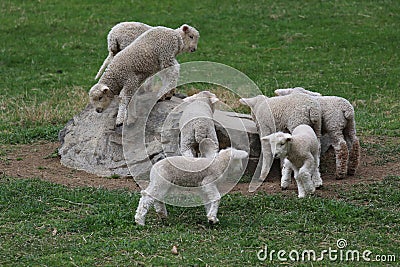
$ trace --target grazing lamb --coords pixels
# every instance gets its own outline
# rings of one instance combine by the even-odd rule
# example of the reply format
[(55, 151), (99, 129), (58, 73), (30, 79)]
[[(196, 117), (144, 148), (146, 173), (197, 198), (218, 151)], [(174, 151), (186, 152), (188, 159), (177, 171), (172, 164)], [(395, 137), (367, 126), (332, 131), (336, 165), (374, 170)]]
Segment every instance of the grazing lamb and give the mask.
[(167, 72), (165, 75), (169, 84), (163, 83), (163, 88), (174, 88), (176, 84), (179, 74), (179, 64), (176, 59), (177, 54), (184, 52), (196, 52), (199, 35), (198, 31), (192, 27), (185, 24), (176, 30), (164, 27), (154, 27), (144, 33), (127, 47), (118, 53), (108, 67), (96, 85), (91, 88), (89, 92), (89, 98), (96, 111), (100, 113), (108, 107), (114, 95), (120, 95), (120, 102), (116, 122), (116, 126), (122, 125), (126, 115), (127, 106), (133, 94), (147, 78), (161, 70), (165, 69)]
[(152, 27), (146, 24), (138, 22), (122, 22), (117, 24), (112, 28), (108, 34), (107, 39), (108, 49), (109, 53), (107, 57), (104, 61), (95, 78), (96, 80), (101, 76), (105, 69), (109, 64), (118, 52), (119, 52), (125, 48), (141, 35), (143, 33), (148, 30), (152, 28)]
[(135, 222), (140, 225), (145, 225), (145, 216), (152, 205), (154, 205), (156, 211), (160, 216), (166, 218), (167, 212), (165, 205), (162, 201), (173, 186), (196, 187), (201, 187), (202, 197), (205, 207), (208, 221), (213, 224), (218, 223), (217, 213), (221, 196), (215, 183), (216, 180), (222, 177), (229, 177), (241, 175), (243, 171), (242, 160), (248, 157), (248, 153), (244, 151), (232, 148), (228, 148), (220, 151), (215, 158), (195, 158), (180, 156), (168, 157), (154, 164), (150, 172), (150, 182), (147, 188), (141, 191), (142, 196), (136, 211)]
[[(260, 137), (268, 135), (277, 131), (292, 132), (294, 128), (301, 124), (306, 124), (312, 126), (318, 138), (320, 137), (321, 129), (321, 110), (319, 102), (311, 96), (303, 94), (297, 95), (289, 95), (282, 97), (273, 97), (269, 98), (263, 95), (250, 98), (243, 98), (239, 100), (241, 103), (250, 107), (252, 116), (256, 124)], [(263, 156), (261, 172), (259, 179), (260, 181), (264, 181), (268, 174), (272, 162), (270, 146), (261, 141), (261, 148)], [(271, 118), (271, 112), (273, 117)]]
[(262, 142), (267, 142), (269, 141), (274, 158), (279, 158), (284, 159), (284, 163), (282, 171), (281, 185), (282, 189), (287, 189), (290, 183), (292, 170), (294, 171), (294, 177), (297, 183), (298, 189), (298, 197), (302, 199), (305, 195), (314, 193), (316, 188), (322, 186), (322, 181), (320, 177), (319, 166), (319, 159), (320, 147), (318, 139), (313, 130), (310, 126), (302, 124), (296, 127), (291, 134), (280, 132), (274, 133), (261, 138)]
[(350, 102), (342, 97), (332, 96), (322, 96), (318, 93), (306, 90), (300, 87), (281, 89), (275, 90), (275, 94), (282, 96), (294, 93), (301, 93), (313, 95), (319, 100), (322, 112), (322, 140), (329, 139), (327, 147), (322, 147), (322, 151), (325, 152), (331, 145), (334, 148), (336, 160), (336, 175), (337, 179), (341, 179), (347, 175), (354, 175), (358, 167), (360, 160), (360, 145), (358, 137), (356, 135), (356, 127), (355, 122), (354, 109)]
[(184, 102), (189, 104), (184, 109), (179, 122), (181, 135), (180, 136), (180, 140), (181, 154), (184, 156), (193, 157), (197, 157), (197, 149), (202, 141), (207, 138), (211, 140), (209, 148), (204, 148), (206, 152), (206, 155), (201, 155), (207, 157), (214, 157), (218, 152), (219, 145), (213, 119), (214, 107), (215, 103), (219, 101), (215, 94), (208, 91), (203, 91), (191, 96), (183, 99)]

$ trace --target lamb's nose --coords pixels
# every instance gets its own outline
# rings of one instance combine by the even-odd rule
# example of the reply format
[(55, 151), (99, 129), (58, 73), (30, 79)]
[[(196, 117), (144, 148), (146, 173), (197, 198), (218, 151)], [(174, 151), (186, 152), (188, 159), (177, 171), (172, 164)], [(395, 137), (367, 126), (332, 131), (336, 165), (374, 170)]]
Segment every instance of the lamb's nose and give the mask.
[(191, 48), (191, 52), (195, 52), (196, 50), (196, 48)]

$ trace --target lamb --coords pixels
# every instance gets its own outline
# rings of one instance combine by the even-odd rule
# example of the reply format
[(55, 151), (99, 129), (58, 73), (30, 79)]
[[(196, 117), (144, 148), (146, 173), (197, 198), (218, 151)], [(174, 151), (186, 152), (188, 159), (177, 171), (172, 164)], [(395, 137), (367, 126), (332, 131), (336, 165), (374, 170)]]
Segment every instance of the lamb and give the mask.
[(179, 74), (179, 64), (176, 59), (177, 54), (184, 52), (192, 52), (196, 51), (199, 36), (199, 32), (194, 28), (185, 24), (176, 30), (160, 26), (152, 28), (144, 33), (127, 47), (118, 53), (109, 65), (107, 69), (98, 82), (90, 89), (89, 94), (90, 101), (99, 114), (109, 106), (114, 95), (119, 95), (120, 99), (119, 107), (116, 120), (116, 126), (121, 126), (126, 116), (126, 109), (132, 95), (147, 78), (161, 70), (165, 70), (165, 76), (168, 82), (163, 81), (163, 88), (174, 88), (176, 84)]
[(298, 197), (302, 198), (309, 194), (314, 193), (316, 188), (322, 186), (322, 181), (319, 170), (319, 161), (320, 145), (317, 137), (312, 128), (307, 125), (302, 124), (293, 129), (292, 134), (279, 132), (268, 135), (261, 138), (262, 142), (269, 142), (274, 158), (280, 158), (284, 160), (282, 171), (281, 185), (282, 189), (287, 189), (290, 183), (292, 170), (294, 171), (294, 177), (297, 183), (298, 189)]
[[(238, 101), (243, 104), (249, 106), (251, 109), (251, 114), (256, 124), (260, 137), (268, 135), (277, 131), (292, 132), (294, 128), (301, 124), (305, 124), (313, 127), (317, 137), (319, 138), (321, 134), (321, 110), (319, 102), (314, 97), (303, 94), (299, 94), (297, 95), (290, 95), (269, 98), (263, 95), (250, 98), (243, 98)], [(264, 181), (267, 176), (272, 163), (270, 146), (261, 141), (261, 148), (263, 156), (262, 166), (259, 181), (260, 182)], [(253, 191), (252, 186), (255, 184), (250, 184), (250, 191)]]
[(142, 34), (148, 30), (152, 28), (152, 27), (146, 24), (138, 22), (122, 22), (117, 24), (112, 28), (108, 34), (107, 39), (108, 49), (109, 53), (107, 57), (104, 61), (95, 78), (95, 81), (101, 76), (105, 69), (113, 59), (117, 53), (124, 49)]
[(193, 158), (181, 156), (175, 156), (166, 158), (154, 164), (150, 172), (150, 182), (146, 189), (141, 191), (141, 197), (135, 215), (135, 222), (140, 225), (145, 225), (145, 217), (150, 207), (154, 205), (156, 212), (164, 219), (167, 215), (167, 211), (163, 199), (174, 186), (181, 186), (193, 188), (196, 187), (201, 187), (201, 194), (209, 223), (214, 224), (218, 223), (217, 213), (221, 196), (216, 185), (216, 180), (221, 178), (242, 175), (244, 167), (241, 161), (248, 157), (248, 152), (231, 148), (226, 149), (221, 150), (215, 158)]
[(205, 150), (205, 157), (214, 157), (218, 151), (219, 145), (213, 119), (214, 107), (215, 103), (219, 101), (215, 94), (208, 91), (203, 91), (191, 96), (183, 99), (184, 103), (188, 104), (184, 109), (179, 122), (181, 135), (180, 136), (180, 140), (181, 154), (184, 156), (193, 157), (197, 157), (197, 149), (200, 143), (207, 138), (210, 138), (209, 146), (204, 148)]
[(354, 175), (359, 165), (360, 159), (360, 144), (356, 132), (354, 109), (350, 102), (342, 97), (332, 96), (321, 96), (321, 94), (306, 90), (300, 87), (295, 88), (279, 89), (275, 90), (275, 94), (282, 96), (294, 93), (301, 93), (313, 95), (319, 100), (322, 111), (322, 140), (329, 140), (326, 142), (322, 142), (322, 152), (324, 153), (331, 146), (334, 148), (336, 161), (336, 179), (343, 179), (346, 175)]

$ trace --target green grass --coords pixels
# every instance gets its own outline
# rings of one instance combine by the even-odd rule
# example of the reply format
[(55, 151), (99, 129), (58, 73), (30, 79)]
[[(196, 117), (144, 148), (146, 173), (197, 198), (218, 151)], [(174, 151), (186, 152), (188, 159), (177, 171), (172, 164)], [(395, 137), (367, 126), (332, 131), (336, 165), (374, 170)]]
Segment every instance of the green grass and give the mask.
[[(0, 2), (0, 30), (2, 38), (0, 45), (0, 144), (30, 143), (42, 140), (56, 141), (58, 131), (87, 104), (87, 92), (94, 83), (94, 77), (107, 54), (106, 36), (111, 27), (120, 21), (140, 21), (152, 25), (163, 25), (174, 28), (184, 23), (194, 25), (201, 35), (197, 53), (179, 55), (179, 62), (202, 60), (224, 63), (245, 73), (270, 97), (277, 88), (300, 86), (329, 95), (337, 95), (349, 99), (355, 107), (358, 133), (366, 137), (373, 135), (377, 142), (363, 142), (362, 146), (377, 158), (376, 165), (399, 161), (400, 111), (399, 77), (400, 71), (400, 2), (395, 0), (327, 1), (249, 1), (139, 1), (39, 1), (5, 0)], [(188, 208), (168, 207), (170, 218), (162, 223), (152, 211), (147, 217), (147, 227), (141, 228), (132, 223), (140, 194), (121, 190), (116, 191), (88, 188), (71, 189), (37, 180), (20, 180), (4, 176), (0, 169), (0, 266), (252, 266), (263, 265), (332, 266), (383, 266), (378, 262), (368, 264), (364, 262), (299, 262), (258, 261), (256, 253), (267, 245), (269, 249), (291, 251), (312, 249), (319, 252), (330, 247), (336, 250), (336, 241), (341, 238), (347, 239), (349, 249), (370, 250), (375, 254), (395, 255), (398, 263), (400, 255), (400, 176), (389, 176), (381, 183), (355, 185), (342, 192), (338, 201), (316, 197), (302, 200), (288, 196), (259, 194), (251, 197), (232, 194), (222, 198), (219, 216), (221, 223), (214, 227), (208, 226), (202, 207)], [(0, 150), (0, 161), (9, 161), (5, 154), (14, 146), (6, 146)], [(172, 245), (178, 245), (179, 255), (172, 255)], [(221, 100), (232, 101), (230, 96), (222, 94)], [(197, 84), (200, 90), (210, 86)]]
[(357, 129), (363, 134), (399, 136), (400, 122), (399, 87), (400, 15), (400, 1), (270, 1), (226, 1), (219, 4), (209, 0), (203, 1), (95, 1), (13, 1), (7, 0), (0, 3), (0, 29), (2, 36), (0, 59), (0, 143), (27, 143), (39, 140), (56, 140), (58, 130), (87, 104), (87, 92), (94, 83), (93, 79), (106, 54), (106, 36), (111, 27), (121, 21), (140, 21), (153, 25), (163, 25), (174, 28), (184, 23), (192, 24), (199, 29), (201, 36), (197, 53), (179, 55), (179, 62), (202, 60), (219, 62), (234, 67), (248, 75), (266, 95), (272, 95), (274, 89), (295, 86), (301, 86), (327, 94), (338, 95), (349, 99), (356, 107)]
[[(316, 197), (300, 200), (293, 196), (270, 195), (260, 194), (250, 197), (234, 194), (223, 197), (219, 214), (220, 224), (212, 227), (207, 224), (203, 207), (181, 208), (168, 206), (169, 218), (164, 222), (158, 219), (154, 211), (149, 212), (146, 227), (140, 227), (134, 224), (134, 214), (139, 198), (139, 194), (122, 190), (112, 191), (101, 189), (85, 188), (71, 189), (34, 179), (22, 180), (3, 177), (0, 183), (0, 265), (5, 266), (118, 266), (162, 266), (255, 266), (264, 263), (271, 263), (268, 258), (265, 262), (258, 261), (257, 252), (267, 245), (269, 249), (291, 251), (315, 250), (318, 254), (325, 249), (337, 249), (336, 243), (337, 239), (346, 239), (348, 244), (344, 250), (371, 250), (374, 255), (394, 255), (400, 258), (400, 177), (388, 177), (383, 182), (370, 185), (357, 185), (349, 191), (344, 192), (339, 200), (331, 200)], [(313, 266), (339, 265), (344, 266), (360, 266), (360, 263), (340, 261), (331, 262), (327, 256), (323, 262), (312, 262)], [(280, 262), (275, 254), (273, 265), (286, 264), (300, 266), (311, 266), (311, 262)], [(170, 250), (176, 244), (180, 255), (173, 255)]]

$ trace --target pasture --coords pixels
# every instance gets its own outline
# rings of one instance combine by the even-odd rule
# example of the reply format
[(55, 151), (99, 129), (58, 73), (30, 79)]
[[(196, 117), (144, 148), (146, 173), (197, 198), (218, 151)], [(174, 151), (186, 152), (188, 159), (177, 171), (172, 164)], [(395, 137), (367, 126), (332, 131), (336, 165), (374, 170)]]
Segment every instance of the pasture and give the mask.
[[(4, 1), (0, 2), (0, 74), (0, 266), (238, 266), (279, 265), (302, 266), (369, 266), (396, 265), (400, 260), (400, 118), (400, 29), (400, 2), (392, 0), (332, 1), (199, 1), (51, 1)], [(199, 48), (195, 53), (179, 55), (178, 62), (211, 61), (226, 64), (248, 75), (267, 96), (272, 96), (275, 89), (299, 86), (328, 95), (336, 95), (348, 99), (355, 108), (357, 128), (366, 161), (361, 162), (365, 171), (346, 184), (346, 179), (321, 190), (314, 197), (298, 200), (294, 191), (288, 193), (259, 191), (255, 194), (230, 193), (222, 198), (220, 209), (220, 224), (212, 227), (206, 223), (203, 207), (191, 208), (167, 207), (171, 216), (163, 223), (154, 212), (149, 212), (147, 226), (139, 227), (134, 224), (134, 214), (140, 195), (137, 190), (115, 189), (98, 186), (87, 187), (94, 178), (81, 173), (79, 186), (67, 186), (70, 173), (63, 169), (42, 175), (49, 166), (28, 164), (28, 156), (18, 155), (21, 147), (43, 160), (43, 144), (56, 143), (58, 131), (88, 104), (87, 92), (95, 82), (94, 78), (107, 53), (106, 35), (111, 27), (120, 21), (140, 21), (150, 25), (163, 25), (174, 29), (184, 23), (195, 26), (200, 32)], [(291, 261), (289, 251), (314, 250), (320, 258), (322, 250), (339, 250), (336, 260), (327, 255), (321, 260)], [(349, 250), (363, 252), (370, 249), (369, 262), (364, 258), (350, 260), (338, 255)], [(264, 254), (276, 250), (271, 259), (258, 259)], [(48, 153), (48, 157), (54, 162), (58, 161), (56, 153)], [(178, 247), (178, 256), (170, 252), (173, 245)], [(280, 249), (286, 252), (282, 261), (277, 254)], [(211, 88), (207, 85), (195, 84), (196, 89)], [(348, 242), (340, 249), (338, 240)], [(50, 182), (52, 178), (57, 179), (62, 185)], [(189, 86), (180, 90), (187, 91), (194, 89)]]

